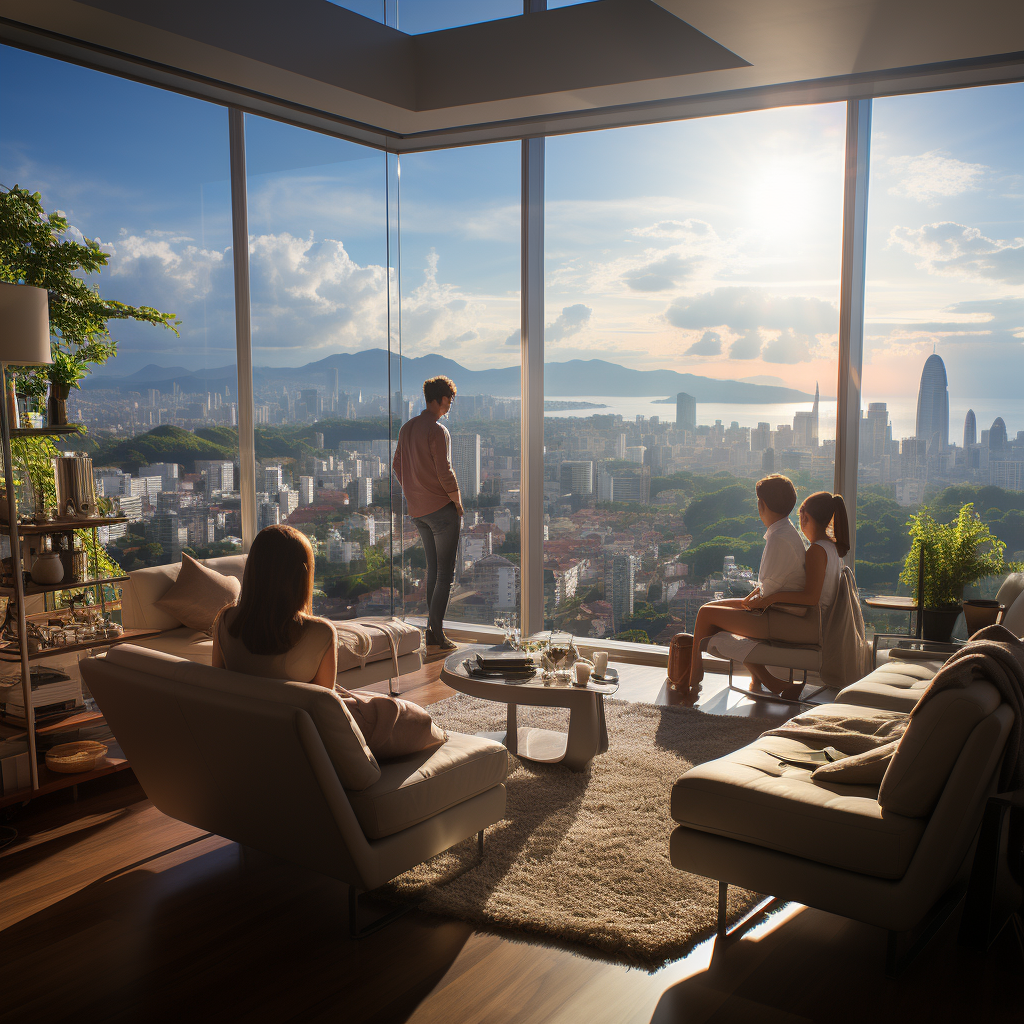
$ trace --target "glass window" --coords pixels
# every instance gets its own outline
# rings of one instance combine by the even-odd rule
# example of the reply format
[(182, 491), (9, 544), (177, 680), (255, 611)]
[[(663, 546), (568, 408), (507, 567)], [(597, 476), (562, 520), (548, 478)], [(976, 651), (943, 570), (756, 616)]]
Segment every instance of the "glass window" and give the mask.
[(397, 28), (409, 35), (414, 35), (523, 15), (523, 0), (397, 0)]
[[(1024, 224), (1024, 85), (1014, 84), (875, 100), (873, 106), (868, 235), (865, 343), (858, 485), (857, 574), (862, 594), (895, 594), (900, 570), (909, 545), (906, 520), (925, 504), (946, 523), (969, 501), (1007, 547), (1006, 556), (1024, 560), (1024, 403), (1019, 382), (1024, 378), (1022, 267)], [(867, 623), (890, 631), (906, 627), (906, 617), (866, 609)]]
[[(453, 444), (453, 462), (466, 510), (457, 560), (455, 585), (447, 614), (449, 620), (491, 624), (500, 615), (518, 614), (521, 593), (519, 516), (520, 448), (520, 146), (518, 142), (401, 156), (401, 384), (403, 417), (423, 410), (422, 381), (438, 374), (449, 375), (459, 390), (447, 421)], [(406, 614), (425, 616), (425, 556), (415, 524), (405, 517), (402, 563)]]
[(769, 471), (791, 476), (800, 495), (833, 485), (845, 121), (845, 104), (768, 111), (559, 137), (547, 142), (545, 402), (546, 622), (586, 635), (663, 642), (679, 629), (692, 629), (698, 607), (717, 595), (746, 594), (759, 564), (764, 528), (756, 513), (753, 482)]
[(227, 115), (223, 108), (6, 47), (0, 65), (0, 85), (8, 105), (0, 135), (0, 181), (39, 192), (45, 211), (64, 211), (71, 240), (94, 239), (110, 259), (101, 272), (86, 278), (106, 298), (175, 314), (178, 333), (125, 319), (110, 322), (117, 355), (87, 376), (69, 400), (69, 419), (86, 424), (88, 435), (67, 445), (91, 451), (99, 496), (109, 498), (130, 519), (129, 525), (109, 527), (108, 550), (124, 570), (179, 560), (182, 549), (201, 556), (229, 553), (240, 546), (240, 505), (237, 490), (237, 397)]
[(391, 589), (391, 517), (387, 270), (387, 230), (384, 153), (255, 116), (245, 117), (257, 472), (257, 528), (283, 521), (305, 532), (315, 544), (317, 559), (316, 612), (336, 619), (361, 614), (393, 614), (396, 596)]

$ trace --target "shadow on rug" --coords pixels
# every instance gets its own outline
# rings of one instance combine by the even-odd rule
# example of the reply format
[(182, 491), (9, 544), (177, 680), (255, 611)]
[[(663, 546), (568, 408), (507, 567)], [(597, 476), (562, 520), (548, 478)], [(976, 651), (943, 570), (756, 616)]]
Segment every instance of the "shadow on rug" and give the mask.
[[(415, 899), (425, 911), (486, 926), (584, 946), (621, 961), (651, 970), (682, 956), (715, 931), (718, 882), (672, 868), (669, 857), (671, 787), (689, 767), (718, 757), (749, 743), (767, 727), (761, 719), (708, 715), (687, 707), (665, 707), (608, 700), (605, 707), (611, 748), (581, 772), (509, 758), (506, 819), (486, 830), (484, 862), (445, 885), (445, 881), (476, 856), (475, 837), (398, 878), (380, 892), (391, 899)], [(460, 732), (504, 731), (506, 707), (459, 694), (429, 708), (434, 719), (443, 728)], [(519, 707), (519, 724), (564, 730), (569, 714), (561, 709)], [(730, 887), (729, 914), (734, 921), (756, 903), (757, 896)]]

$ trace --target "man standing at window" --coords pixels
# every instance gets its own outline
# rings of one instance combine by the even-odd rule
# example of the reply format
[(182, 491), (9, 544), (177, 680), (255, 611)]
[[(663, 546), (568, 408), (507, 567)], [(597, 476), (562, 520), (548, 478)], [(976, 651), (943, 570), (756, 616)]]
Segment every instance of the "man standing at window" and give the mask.
[(426, 409), (401, 427), (393, 461), (393, 470), (403, 490), (409, 512), (421, 536), (426, 556), (428, 621), (426, 641), (428, 653), (450, 652), (458, 647), (444, 635), (443, 622), (453, 584), (463, 508), (459, 486), (451, 464), (451, 438), (448, 430), (440, 421), (448, 412), (456, 395), (456, 386), (449, 377), (441, 375), (425, 381), (423, 387)]

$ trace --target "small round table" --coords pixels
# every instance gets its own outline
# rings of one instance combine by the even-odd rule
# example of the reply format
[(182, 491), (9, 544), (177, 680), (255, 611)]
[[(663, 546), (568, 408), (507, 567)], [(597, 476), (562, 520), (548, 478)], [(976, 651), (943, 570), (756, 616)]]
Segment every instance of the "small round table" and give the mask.
[[(465, 664), (479, 652), (503, 649), (475, 646), (462, 649), (447, 658), (440, 674), (441, 680), (454, 689), (478, 698), (507, 704), (507, 728), (505, 732), (479, 734), (504, 744), (510, 752), (522, 759), (551, 764), (562, 764), (574, 771), (582, 771), (593, 757), (609, 749), (603, 697), (618, 690), (618, 681), (591, 682), (585, 687), (545, 684), (539, 672), (532, 678), (507, 681), (501, 678), (478, 678), (470, 674)], [(568, 733), (518, 726), (515, 712), (519, 704), (529, 706), (563, 707), (570, 711)]]

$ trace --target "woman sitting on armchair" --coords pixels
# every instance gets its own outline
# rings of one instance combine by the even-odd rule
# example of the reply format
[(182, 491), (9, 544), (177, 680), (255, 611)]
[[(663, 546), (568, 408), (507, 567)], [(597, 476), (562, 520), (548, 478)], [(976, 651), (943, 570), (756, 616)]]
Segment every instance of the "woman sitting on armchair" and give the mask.
[[(700, 643), (706, 638), (723, 630), (753, 640), (772, 640), (795, 644), (820, 642), (816, 624), (800, 614), (800, 608), (820, 606), (821, 623), (827, 622), (829, 610), (836, 598), (842, 566), (842, 557), (849, 551), (849, 524), (845, 502), (842, 496), (823, 491), (811, 495), (801, 504), (799, 514), (801, 531), (810, 543), (805, 555), (804, 584), (798, 589), (774, 589), (767, 594), (761, 587), (747, 597), (726, 607), (724, 602), (709, 603), (700, 609), (695, 629), (690, 684), (694, 688), (703, 677)], [(788, 699), (798, 695), (803, 685), (791, 684), (777, 678), (764, 666), (745, 664), (752, 677), (752, 687), (759, 685)], [(788, 606), (792, 611), (782, 607), (769, 611), (773, 605)]]
[(434, 725), (428, 713), (414, 704), (382, 694), (362, 691), (355, 693), (336, 687), (338, 655), (336, 629), (331, 621), (311, 615), (315, 560), (309, 540), (300, 532), (286, 525), (273, 525), (260, 530), (248, 554), (238, 603), (222, 609), (213, 628), (213, 666), (260, 677), (313, 684), (337, 691), (353, 717), (372, 753), (378, 757), (394, 757), (440, 745), (448, 737)]

